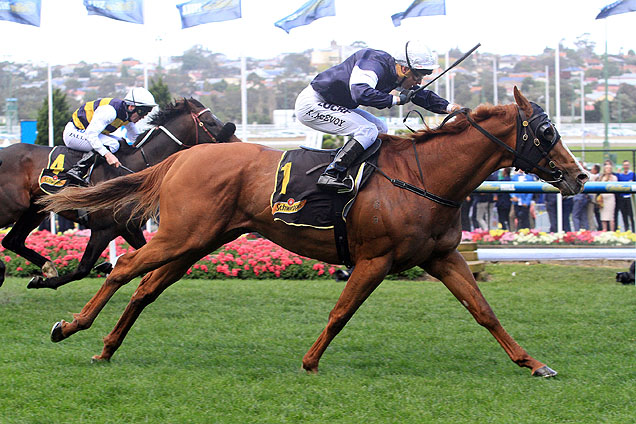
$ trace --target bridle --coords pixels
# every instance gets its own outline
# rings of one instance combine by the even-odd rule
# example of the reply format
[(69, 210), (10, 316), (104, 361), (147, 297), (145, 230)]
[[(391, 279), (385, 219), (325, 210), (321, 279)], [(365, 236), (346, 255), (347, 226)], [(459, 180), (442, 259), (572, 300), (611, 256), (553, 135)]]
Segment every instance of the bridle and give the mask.
[[(451, 118), (463, 113), (469, 123), (489, 139), (513, 155), (513, 166), (529, 174), (534, 168), (552, 176), (553, 180), (543, 180), (548, 183), (557, 183), (563, 181), (563, 173), (549, 157), (550, 152), (560, 140), (560, 135), (549, 119), (547, 115), (540, 106), (532, 102), (533, 114), (527, 120), (523, 110), (517, 107), (517, 136), (515, 150), (475, 122), (470, 115), (470, 108), (464, 108), (457, 110), (446, 116), (437, 129), (442, 128)], [(461, 202), (457, 202), (443, 198), (411, 184), (400, 180), (391, 178), (376, 166), (372, 166), (395, 186), (409, 191), (445, 206), (457, 208), (461, 207)], [(413, 147), (421, 181), (424, 182), (423, 172), (417, 152), (415, 139), (412, 139)], [(543, 159), (547, 160), (549, 169), (539, 165)], [(410, 113), (404, 119), (405, 123)], [(532, 138), (532, 143), (527, 142)], [(414, 131), (407, 126), (408, 130)]]
[(152, 136), (157, 131), (161, 131), (164, 133), (180, 147), (189, 148), (199, 144), (199, 128), (202, 128), (214, 143), (218, 142), (217, 138), (213, 136), (204, 123), (200, 118), (204, 113), (209, 112), (214, 118), (214, 116), (209, 108), (205, 108), (198, 112), (190, 112), (190, 114), (195, 126), (195, 143), (192, 145), (186, 144), (181, 141), (166, 128), (162, 125), (151, 128), (140, 142), (134, 147), (139, 148), (147, 167), (151, 166), (144, 151), (143, 146)]
[[(531, 102), (533, 112), (528, 120), (524, 111), (517, 106), (517, 134), (515, 150), (487, 131), (473, 120), (469, 113), (470, 109), (464, 108), (449, 114), (441, 124), (440, 129), (449, 119), (458, 114), (463, 114), (471, 125), (496, 144), (503, 148), (514, 156), (512, 166), (525, 172), (529, 173), (536, 169), (551, 176), (552, 180), (543, 180), (548, 183), (558, 183), (563, 181), (563, 173), (550, 158), (549, 153), (560, 140), (560, 136), (547, 115), (540, 106)], [(550, 169), (539, 165), (543, 159), (547, 160), (547, 164)]]

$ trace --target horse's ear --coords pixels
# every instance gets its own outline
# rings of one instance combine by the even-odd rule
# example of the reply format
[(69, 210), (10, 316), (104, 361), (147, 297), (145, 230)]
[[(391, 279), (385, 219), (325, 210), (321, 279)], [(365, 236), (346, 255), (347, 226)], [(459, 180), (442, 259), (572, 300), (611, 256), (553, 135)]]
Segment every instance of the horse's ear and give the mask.
[(533, 111), (530, 103), (524, 95), (518, 90), (517, 86), (514, 86), (513, 92), (515, 100), (518, 106), (525, 112), (526, 116), (532, 116)]

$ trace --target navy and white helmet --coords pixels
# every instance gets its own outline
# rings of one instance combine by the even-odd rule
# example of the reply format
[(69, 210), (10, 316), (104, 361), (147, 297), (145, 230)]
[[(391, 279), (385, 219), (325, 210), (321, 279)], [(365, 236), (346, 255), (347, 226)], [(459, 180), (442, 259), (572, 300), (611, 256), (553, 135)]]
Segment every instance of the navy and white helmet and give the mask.
[(423, 42), (419, 40), (411, 40), (406, 42), (405, 47), (397, 51), (394, 57), (397, 63), (403, 66), (409, 67), (410, 69), (431, 71), (438, 68), (437, 58)]

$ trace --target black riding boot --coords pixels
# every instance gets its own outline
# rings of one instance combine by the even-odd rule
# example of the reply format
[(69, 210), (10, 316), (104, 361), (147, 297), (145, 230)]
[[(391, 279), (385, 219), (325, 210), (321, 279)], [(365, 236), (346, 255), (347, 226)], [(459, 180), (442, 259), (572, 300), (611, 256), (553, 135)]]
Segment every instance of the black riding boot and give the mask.
[(95, 151), (91, 150), (91, 151), (85, 153), (81, 159), (70, 169), (66, 173), (67, 176), (71, 178), (72, 181), (84, 186), (90, 185), (90, 182), (88, 174), (91, 166), (94, 165)]
[(337, 153), (334, 159), (327, 167), (323, 173), (318, 179), (317, 184), (321, 189), (332, 191), (345, 190), (349, 190), (353, 187), (351, 187), (342, 181), (343, 174), (347, 169), (366, 149), (356, 140), (351, 138)]

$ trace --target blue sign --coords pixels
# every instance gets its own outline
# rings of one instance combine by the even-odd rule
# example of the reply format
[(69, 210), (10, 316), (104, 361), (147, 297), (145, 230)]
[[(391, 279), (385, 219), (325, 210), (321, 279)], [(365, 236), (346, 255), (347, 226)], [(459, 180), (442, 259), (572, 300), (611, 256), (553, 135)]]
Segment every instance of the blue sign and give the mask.
[(21, 142), (23, 143), (34, 144), (37, 136), (37, 121), (31, 120), (21, 120)]

